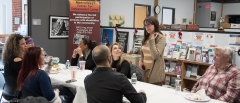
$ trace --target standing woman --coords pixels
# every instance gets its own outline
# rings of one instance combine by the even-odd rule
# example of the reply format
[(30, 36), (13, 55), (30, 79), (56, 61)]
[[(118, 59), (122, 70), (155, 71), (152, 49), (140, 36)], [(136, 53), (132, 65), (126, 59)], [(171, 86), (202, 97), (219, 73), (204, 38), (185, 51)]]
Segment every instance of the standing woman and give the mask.
[(149, 17), (147, 17), (144, 21), (145, 28), (144, 33), (144, 37), (142, 41), (141, 55), (141, 59), (139, 61), (139, 68), (143, 70), (144, 70), (144, 80), (145, 82), (157, 85), (162, 85), (164, 81), (165, 76), (164, 65), (164, 61), (163, 54), (166, 41), (166, 39), (165, 37), (160, 30), (159, 26), (159, 22), (155, 17), (151, 16)]
[(128, 78), (130, 79), (131, 78), (130, 67), (130, 63), (126, 60), (123, 59), (122, 54), (122, 48), (120, 44), (118, 43), (113, 43), (115, 44), (111, 45), (110, 50), (112, 57), (111, 69), (112, 67), (114, 70), (123, 74)]
[(7, 38), (6, 44), (5, 44), (3, 52), (3, 56), (1, 57), (3, 57), (4, 73), (9, 75), (13, 77), (15, 79), (17, 79), (18, 75), (19, 72), (21, 68), (22, 62), (23, 53), (24, 53), (27, 47), (26, 44), (25, 40), (23, 36), (19, 34), (10, 34)]
[(78, 45), (78, 48), (74, 49), (71, 61), (71, 66), (77, 66), (79, 61), (82, 60), (86, 61), (85, 66), (85, 68), (90, 70), (94, 70), (94, 69), (96, 66), (92, 58), (92, 51), (94, 47), (95, 49), (96, 43), (91, 41), (90, 39), (86, 38), (82, 38)]

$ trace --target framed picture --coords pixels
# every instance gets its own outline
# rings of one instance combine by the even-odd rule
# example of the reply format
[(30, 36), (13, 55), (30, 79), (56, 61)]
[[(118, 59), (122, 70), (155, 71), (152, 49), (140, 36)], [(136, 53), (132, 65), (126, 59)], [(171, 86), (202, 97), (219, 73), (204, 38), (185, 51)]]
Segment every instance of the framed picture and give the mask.
[(216, 21), (216, 11), (211, 11), (211, 21)]
[(69, 37), (68, 32), (69, 34), (69, 19), (68, 17), (58, 16), (51, 16), (50, 14), (49, 19), (49, 38), (67, 38)]

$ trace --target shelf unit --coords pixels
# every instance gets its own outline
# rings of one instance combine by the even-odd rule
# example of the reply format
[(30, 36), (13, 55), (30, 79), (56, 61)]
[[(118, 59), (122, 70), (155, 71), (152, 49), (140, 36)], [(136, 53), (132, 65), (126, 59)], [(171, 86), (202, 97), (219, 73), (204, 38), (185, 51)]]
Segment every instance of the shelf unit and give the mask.
[[(182, 66), (181, 67), (181, 73), (180, 75), (182, 83), (181, 86), (182, 84), (182, 91), (184, 87), (185, 88), (188, 88), (190, 91), (194, 85), (198, 80), (199, 79), (195, 78), (189, 77), (191, 78), (185, 77), (185, 74), (187, 70), (187, 65), (198, 65), (198, 69), (197, 74), (198, 75), (202, 76), (205, 72), (207, 69), (211, 64), (202, 62), (193, 61), (182, 59), (168, 58), (164, 58), (164, 61), (170, 61), (177, 62), (181, 62)], [(170, 72), (166, 72), (165, 74), (166, 76), (175, 77), (178, 75)]]

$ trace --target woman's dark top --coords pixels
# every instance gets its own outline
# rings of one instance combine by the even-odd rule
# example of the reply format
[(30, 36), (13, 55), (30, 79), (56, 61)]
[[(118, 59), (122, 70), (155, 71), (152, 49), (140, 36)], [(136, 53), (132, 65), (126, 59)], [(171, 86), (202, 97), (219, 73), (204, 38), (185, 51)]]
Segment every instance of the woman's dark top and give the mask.
[(116, 68), (116, 71), (121, 73), (125, 75), (126, 77), (130, 79), (131, 77), (130, 68), (130, 64), (127, 60), (123, 60), (122, 64), (120, 65), (122, 66), (117, 67), (117, 64), (119, 60), (115, 61), (113, 60), (111, 67), (112, 68)]
[(15, 56), (13, 56), (7, 61), (9, 62), (4, 65), (4, 73), (10, 75), (11, 76), (16, 80), (17, 80), (18, 74), (20, 70), (22, 65), (22, 61), (16, 62), (14, 62), (14, 59), (18, 57)]
[[(94, 70), (96, 66), (96, 65), (92, 58), (92, 51), (90, 51), (90, 53), (88, 55), (86, 60), (85, 59), (85, 57), (82, 57), (83, 60), (85, 61), (86, 61), (86, 62), (85, 67), (87, 69), (94, 71)], [(77, 53), (76, 58), (71, 58), (71, 66), (77, 66), (79, 59), (80, 61), (79, 57), (79, 53), (78, 55)]]

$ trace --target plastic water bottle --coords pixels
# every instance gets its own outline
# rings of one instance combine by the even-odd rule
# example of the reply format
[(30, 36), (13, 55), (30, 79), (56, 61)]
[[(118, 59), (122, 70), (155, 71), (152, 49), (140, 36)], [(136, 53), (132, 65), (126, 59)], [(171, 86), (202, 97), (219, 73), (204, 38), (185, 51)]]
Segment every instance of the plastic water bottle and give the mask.
[(177, 77), (175, 81), (175, 89), (176, 93), (180, 93), (181, 91), (181, 80), (180, 75), (177, 75)]
[(132, 84), (136, 84), (137, 80), (136, 72), (135, 74), (134, 72), (131, 78), (131, 82)]
[(65, 64), (66, 65), (66, 69), (69, 69), (70, 65), (70, 63), (68, 59)]

